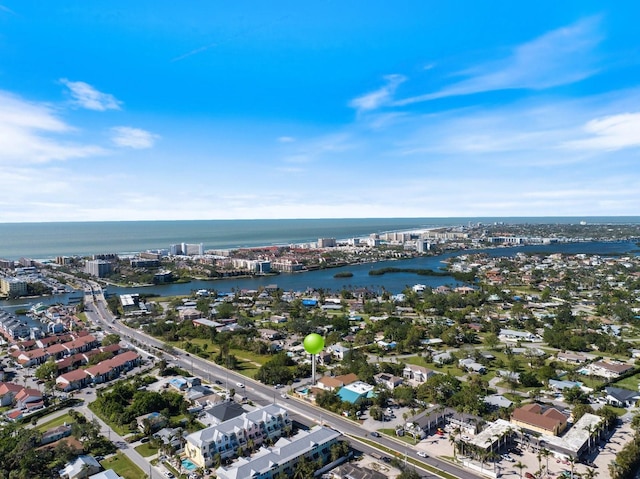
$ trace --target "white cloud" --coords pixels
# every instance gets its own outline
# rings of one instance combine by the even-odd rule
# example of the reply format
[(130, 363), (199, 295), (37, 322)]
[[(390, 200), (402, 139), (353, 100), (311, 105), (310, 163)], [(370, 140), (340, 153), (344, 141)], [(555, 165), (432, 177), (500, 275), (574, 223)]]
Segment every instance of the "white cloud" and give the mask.
[(64, 78), (59, 81), (67, 87), (70, 91), (74, 104), (86, 109), (99, 111), (114, 110), (120, 110), (121, 101), (117, 100), (113, 95), (100, 92), (92, 86), (84, 82), (78, 81), (74, 82)]
[(74, 129), (56, 116), (54, 110), (46, 104), (39, 104), (27, 101), (6, 92), (0, 91), (0, 155), (0, 164), (27, 164), (44, 163), (56, 160), (64, 160), (87, 157), (104, 153), (103, 149), (97, 146), (70, 141), (59, 136), (66, 133), (73, 133)]
[(288, 136), (282, 136), (277, 139), (277, 141), (280, 143), (291, 143), (296, 141), (295, 138)]
[(593, 51), (602, 38), (598, 30), (598, 19), (593, 17), (547, 33), (527, 43), (515, 47), (510, 56), (504, 59), (479, 65), (460, 73), (468, 78), (435, 92), (396, 101), (393, 105), (400, 106), (447, 97), (473, 94), (482, 92), (511, 89), (543, 89), (573, 83), (584, 79), (597, 72)]
[(406, 76), (395, 74), (384, 76), (387, 83), (386, 85), (377, 90), (356, 98), (350, 101), (349, 106), (359, 111), (364, 111), (373, 110), (390, 103), (398, 86), (406, 80)]
[(118, 146), (136, 149), (144, 149), (153, 147), (156, 140), (159, 136), (141, 129), (123, 126), (115, 127), (110, 130), (113, 131), (112, 142)]
[(589, 138), (566, 142), (564, 146), (573, 149), (602, 150), (612, 151), (640, 146), (640, 113), (621, 113), (623, 114), (612, 115), (594, 119), (588, 122), (584, 127), (584, 131), (591, 135)]

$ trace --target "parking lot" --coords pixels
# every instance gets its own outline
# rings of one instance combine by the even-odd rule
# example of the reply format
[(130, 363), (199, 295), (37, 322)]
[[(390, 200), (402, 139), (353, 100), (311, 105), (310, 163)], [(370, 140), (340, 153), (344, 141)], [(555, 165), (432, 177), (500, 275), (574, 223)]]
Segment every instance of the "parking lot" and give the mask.
[[(540, 463), (536, 452), (519, 448), (519, 452), (506, 454), (510, 459), (503, 458), (495, 463), (495, 470), (501, 478), (514, 479), (520, 479), (521, 475), (520, 470), (514, 466), (517, 462), (521, 463), (525, 466), (522, 470), (522, 477), (528, 477), (527, 473), (533, 475), (542, 467), (545, 471), (543, 478), (556, 478), (562, 476), (563, 471), (571, 471), (571, 464), (567, 461), (561, 461), (550, 455), (548, 461), (548, 472), (546, 472), (547, 459), (542, 457)], [(630, 439), (633, 432), (628, 421), (619, 426), (612, 436), (593, 458), (594, 468), (598, 473), (599, 477), (609, 477), (608, 466), (622, 448)], [(430, 456), (442, 458), (454, 458), (453, 446), (450, 441), (449, 434), (445, 433), (444, 435), (431, 435), (421, 441), (415, 446), (419, 451), (423, 451)], [(585, 473), (589, 467), (581, 463), (574, 463), (574, 476)], [(494, 472), (494, 463), (487, 462), (482, 467), (486, 470)], [(473, 461), (479, 469), (481, 466), (479, 461)], [(462, 459), (458, 454), (458, 461)]]

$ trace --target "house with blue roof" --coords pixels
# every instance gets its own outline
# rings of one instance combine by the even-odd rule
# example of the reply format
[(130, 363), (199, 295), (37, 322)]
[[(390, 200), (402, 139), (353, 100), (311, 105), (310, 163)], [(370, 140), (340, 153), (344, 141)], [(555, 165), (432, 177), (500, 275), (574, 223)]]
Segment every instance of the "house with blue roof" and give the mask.
[(338, 395), (341, 400), (354, 404), (358, 402), (361, 399), (366, 398), (370, 398), (374, 396), (374, 386), (368, 384), (362, 381), (357, 381), (343, 387), (338, 391)]

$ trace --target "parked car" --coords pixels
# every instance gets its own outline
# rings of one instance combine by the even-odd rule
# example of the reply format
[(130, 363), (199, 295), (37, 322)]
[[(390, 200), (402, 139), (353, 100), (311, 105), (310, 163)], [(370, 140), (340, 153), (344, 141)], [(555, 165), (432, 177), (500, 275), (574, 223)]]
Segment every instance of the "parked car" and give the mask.
[(535, 479), (535, 476), (529, 472), (525, 472), (525, 478), (528, 479)]

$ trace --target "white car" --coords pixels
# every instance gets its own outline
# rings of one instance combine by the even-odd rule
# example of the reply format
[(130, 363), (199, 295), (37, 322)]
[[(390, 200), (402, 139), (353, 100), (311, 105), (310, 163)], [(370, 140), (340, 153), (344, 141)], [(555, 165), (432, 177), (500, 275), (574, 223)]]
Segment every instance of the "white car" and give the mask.
[(422, 451), (417, 451), (417, 455), (424, 458), (428, 457), (426, 452)]
[(239, 388), (245, 388), (245, 385), (243, 383), (239, 382), (235, 384), (237, 385), (236, 386)]

